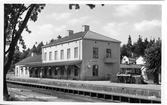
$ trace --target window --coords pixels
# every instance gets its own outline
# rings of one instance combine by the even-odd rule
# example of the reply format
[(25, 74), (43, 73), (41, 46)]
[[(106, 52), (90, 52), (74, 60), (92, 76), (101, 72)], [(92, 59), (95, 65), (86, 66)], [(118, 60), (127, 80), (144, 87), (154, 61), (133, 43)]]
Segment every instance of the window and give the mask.
[(93, 48), (93, 58), (98, 58), (98, 48), (94, 47)]
[(17, 66), (16, 74), (18, 74), (18, 68)]
[(68, 73), (68, 75), (71, 75), (71, 69), (67, 69)]
[(37, 76), (38, 74), (38, 70), (36, 68), (35, 73)]
[(52, 60), (52, 52), (49, 52), (49, 60)]
[(25, 69), (25, 73), (27, 76), (28, 72), (27, 74), (28, 71), (26, 66)]
[(107, 58), (111, 58), (111, 49), (106, 49), (106, 56)]
[(45, 51), (44, 57), (44, 61), (48, 60), (47, 59), (47, 53)]
[(56, 68), (55, 71), (55, 75), (57, 75), (58, 74)]
[(78, 68), (76, 67), (74, 67), (74, 76), (78, 76)]
[(49, 70), (49, 75), (52, 75), (52, 69)]
[(64, 75), (64, 71), (65, 70), (61, 69), (61, 75)]
[(21, 74), (23, 74), (23, 68), (21, 66)]
[(70, 59), (70, 49), (67, 49), (67, 59)]
[(136, 73), (140, 73), (140, 70), (138, 69), (136, 69)]
[(93, 65), (93, 76), (98, 76), (98, 65)]
[(75, 47), (74, 50), (74, 58), (78, 58), (78, 47)]
[(64, 50), (61, 50), (61, 58), (59, 59), (64, 59)]
[(44, 74), (45, 75), (47, 75), (47, 71), (45, 67)]
[(57, 60), (58, 55), (56, 54), (58, 54), (56, 50), (55, 53), (55, 60)]

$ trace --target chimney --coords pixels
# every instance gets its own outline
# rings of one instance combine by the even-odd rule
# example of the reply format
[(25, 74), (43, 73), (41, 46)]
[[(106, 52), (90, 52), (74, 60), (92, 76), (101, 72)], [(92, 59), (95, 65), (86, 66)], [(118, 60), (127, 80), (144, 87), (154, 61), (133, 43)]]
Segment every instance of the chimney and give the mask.
[(34, 55), (33, 51), (31, 54), (32, 58)]
[(38, 54), (35, 54), (37, 53), (32, 52), (31, 55), (32, 57)]
[(89, 26), (87, 25), (83, 25), (82, 27), (82, 31), (85, 32), (85, 31), (89, 31)]
[(132, 53), (132, 57), (134, 57), (133, 51)]
[(69, 36), (73, 34), (73, 30), (67, 30), (67, 36)]

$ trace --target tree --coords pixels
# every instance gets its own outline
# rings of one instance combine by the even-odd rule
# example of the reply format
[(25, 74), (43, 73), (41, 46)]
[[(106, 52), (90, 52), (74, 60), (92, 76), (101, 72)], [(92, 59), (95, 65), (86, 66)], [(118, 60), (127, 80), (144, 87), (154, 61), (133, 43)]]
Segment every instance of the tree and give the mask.
[(132, 43), (131, 36), (129, 34), (127, 46), (128, 51), (132, 52)]
[(42, 46), (44, 45), (43, 42), (41, 42), (37, 45), (36, 49), (36, 53), (40, 55), (41, 53), (42, 55)]
[[(55, 41), (53, 38), (52, 38), (49, 43), (49, 44)], [(61, 36), (60, 35), (60, 37), (61, 37)]]
[(148, 73), (153, 73), (154, 77), (154, 83), (158, 84), (158, 73), (162, 72), (161, 71), (161, 41), (160, 39), (155, 42), (157, 43), (155, 43), (150, 47), (145, 50), (145, 58), (144, 58), (146, 62), (146, 66)]
[[(33, 22), (37, 21), (38, 15), (45, 6), (45, 4), (32, 4), (28, 5), (22, 4), (4, 4), (4, 62), (3, 83), (3, 98), (4, 100), (8, 100), (8, 93), (6, 81), (6, 74), (7, 74), (9, 70), (13, 60), (13, 56), (15, 51), (15, 47), (17, 46), (19, 40), (19, 45), (20, 43), (25, 50), (26, 47), (21, 35), (24, 29), (28, 32), (30, 33), (31, 32), (28, 28), (27, 22), (29, 21), (33, 21)], [(69, 7), (71, 10), (74, 5), (75, 9), (79, 9), (80, 8), (79, 4), (70, 4)], [(96, 6), (93, 4), (85, 4), (87, 5), (92, 9)], [(104, 6), (104, 4), (101, 5)], [(23, 16), (24, 13), (24, 18)]]
[(21, 54), (23, 54), (19, 51), (19, 47), (17, 46), (16, 45), (16, 49), (13, 56), (13, 60), (11, 64), (10, 71), (13, 71), (15, 66), (13, 65), (22, 59)]
[(134, 50), (137, 57), (142, 56), (144, 56), (144, 51), (145, 49), (142, 37), (139, 35), (139, 37), (135, 45), (134, 44), (135, 48)]
[[(8, 93), (6, 81), (6, 76), (9, 70), (12, 63), (15, 50), (16, 47), (18, 43), (19, 40), (19, 42), (25, 50), (25, 45), (24, 40), (23, 40), (21, 35), (24, 29), (28, 32), (30, 33), (31, 32), (28, 28), (27, 22), (30, 20), (35, 22), (36, 21), (38, 17), (38, 13), (42, 12), (40, 11), (46, 6), (43, 4), (32, 4), (28, 5), (22, 4), (4, 4), (4, 60), (5, 58), (4, 63), (3, 82), (3, 98), (4, 100), (8, 100)], [(25, 14), (25, 17), (23, 17), (23, 14)]]
[(21, 55), (21, 60), (29, 56), (30, 54), (30, 49), (28, 48), (27, 50), (23, 50), (23, 51)]
[(131, 55), (131, 54), (127, 49), (127, 45), (125, 43), (123, 46), (122, 44), (121, 51), (121, 58), (120, 56), (121, 60), (123, 56), (125, 56), (130, 57)]
[(30, 52), (33, 53), (31, 52), (36, 53), (37, 51), (37, 49), (35, 45), (34, 44)]
[(145, 38), (143, 43), (144, 47), (144, 49), (148, 48), (148, 45), (149, 43), (147, 38)]
[(58, 36), (57, 38), (60, 39), (63, 37), (59, 35)]

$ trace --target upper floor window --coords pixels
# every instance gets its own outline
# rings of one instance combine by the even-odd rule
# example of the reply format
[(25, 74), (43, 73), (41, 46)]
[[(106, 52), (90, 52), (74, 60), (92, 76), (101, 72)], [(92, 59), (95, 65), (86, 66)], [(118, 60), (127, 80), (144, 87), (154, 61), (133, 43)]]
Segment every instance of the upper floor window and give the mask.
[(98, 76), (98, 65), (93, 65), (93, 76)]
[(61, 58), (59, 59), (64, 59), (64, 50), (61, 50)]
[(98, 48), (97, 47), (93, 47), (93, 58), (98, 58)]
[(58, 54), (56, 50), (55, 52), (55, 60), (57, 60), (58, 56)]
[(49, 52), (49, 60), (52, 60), (52, 52)]
[(78, 58), (78, 47), (75, 47), (74, 50), (74, 58)]
[(111, 58), (111, 49), (106, 49), (106, 56), (107, 58)]
[(67, 59), (70, 59), (70, 49), (67, 49)]
[(47, 59), (47, 52), (45, 52), (44, 55), (44, 61), (48, 60)]

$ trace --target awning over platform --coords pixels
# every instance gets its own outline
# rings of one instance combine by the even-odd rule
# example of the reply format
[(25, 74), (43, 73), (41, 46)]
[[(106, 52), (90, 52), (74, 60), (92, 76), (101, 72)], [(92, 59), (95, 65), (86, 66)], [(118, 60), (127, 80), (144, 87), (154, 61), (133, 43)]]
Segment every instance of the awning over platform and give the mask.
[(70, 65), (76, 65), (81, 63), (83, 61), (79, 60), (74, 60), (76, 61), (69, 61), (59, 62), (45, 63), (40, 62), (36, 63), (29, 63), (24, 66), (34, 67), (38, 67), (49, 66), (57, 66)]

